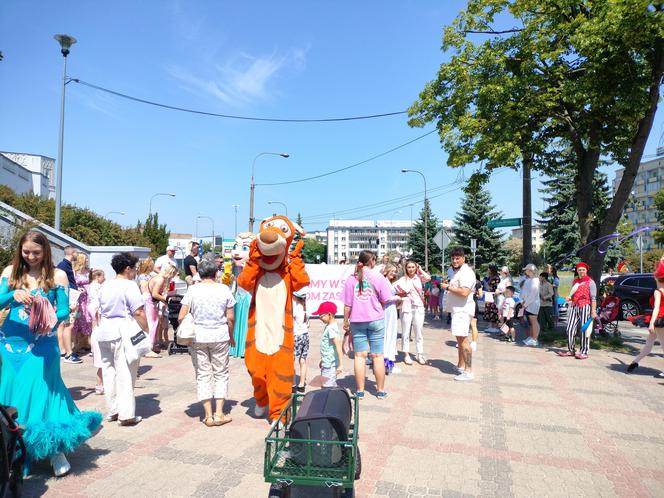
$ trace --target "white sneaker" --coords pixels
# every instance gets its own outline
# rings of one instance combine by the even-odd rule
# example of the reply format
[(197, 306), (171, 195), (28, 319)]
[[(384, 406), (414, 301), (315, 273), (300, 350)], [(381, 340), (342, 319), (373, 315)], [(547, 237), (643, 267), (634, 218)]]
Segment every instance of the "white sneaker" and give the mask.
[(469, 381), (474, 379), (474, 375), (472, 372), (470, 373), (464, 371), (464, 372), (454, 377), (454, 380), (459, 381)]
[(531, 338), (530, 342), (528, 344), (529, 347), (538, 347), (538, 341)]
[(477, 343), (475, 341), (471, 341), (470, 346), (472, 351), (475, 352), (477, 349)]
[(455, 366), (455, 369), (458, 374), (463, 374), (465, 371), (466, 370), (459, 367), (460, 366)]
[(263, 418), (266, 416), (268, 409), (268, 405), (266, 405), (262, 407), (256, 404), (254, 410), (254, 416), (257, 418)]
[(413, 361), (410, 355), (411, 354), (406, 353), (404, 357), (404, 363), (407, 365), (412, 365), (413, 363)]
[(68, 461), (63, 453), (58, 453), (49, 459), (52, 466), (55, 477), (61, 477), (69, 473), (71, 469), (71, 467)]

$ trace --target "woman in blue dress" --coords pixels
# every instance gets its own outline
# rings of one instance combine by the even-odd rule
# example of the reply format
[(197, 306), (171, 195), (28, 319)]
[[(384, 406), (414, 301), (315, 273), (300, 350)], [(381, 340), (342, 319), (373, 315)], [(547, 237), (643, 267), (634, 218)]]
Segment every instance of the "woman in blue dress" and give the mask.
[(32, 230), (21, 237), (11, 265), (4, 269), (0, 278), (0, 309), (10, 308), (0, 332), (0, 404), (16, 407), (18, 414), (18, 422), (23, 428), (29, 463), (38, 460), (49, 459), (55, 475), (59, 477), (68, 473), (71, 468), (64, 454), (71, 451), (94, 434), (101, 422), (101, 414), (97, 412), (79, 412), (60, 376), (60, 352), (56, 333), (57, 323), (50, 335), (35, 335), (28, 329), (29, 309), (35, 295), (40, 294), (46, 297), (55, 308), (58, 322), (67, 318), (69, 313), (68, 282), (66, 274), (53, 266), (50, 245), (46, 237), (40, 232)]

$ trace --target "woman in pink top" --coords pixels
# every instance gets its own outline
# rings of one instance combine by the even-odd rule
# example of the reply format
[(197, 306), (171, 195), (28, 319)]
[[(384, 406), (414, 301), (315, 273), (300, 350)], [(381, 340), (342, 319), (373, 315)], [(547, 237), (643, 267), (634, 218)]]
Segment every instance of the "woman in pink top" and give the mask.
[(423, 347), (424, 345), (422, 332), (425, 314), (425, 304), (423, 290), (423, 283), (430, 281), (431, 277), (413, 260), (408, 259), (406, 263), (405, 268), (405, 275), (397, 281), (396, 286), (398, 292), (405, 296), (402, 301), (401, 314), (402, 346), (402, 350), (404, 354), (404, 363), (411, 366), (413, 362), (410, 356), (409, 349), (411, 324), (415, 336), (416, 352), (417, 354), (416, 359), (418, 363), (422, 365), (426, 364)]
[(362, 251), (359, 255), (355, 274), (350, 276), (345, 282), (343, 294), (344, 310), (344, 329), (352, 333), (354, 353), (354, 369), (357, 389), (355, 393), (359, 399), (364, 397), (366, 362), (367, 354), (371, 356), (373, 363), (373, 369), (376, 381), (378, 399), (384, 399), (388, 394), (384, 391), (385, 369), (383, 354), (384, 348), (384, 314), (383, 303), (387, 302), (393, 295), (386, 279), (383, 275), (373, 269), (376, 263), (376, 255), (371, 251)]

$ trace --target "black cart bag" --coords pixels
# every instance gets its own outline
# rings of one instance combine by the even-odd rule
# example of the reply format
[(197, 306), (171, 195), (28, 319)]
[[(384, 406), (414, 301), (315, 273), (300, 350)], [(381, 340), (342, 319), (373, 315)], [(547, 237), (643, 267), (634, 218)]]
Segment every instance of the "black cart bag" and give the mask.
[(22, 435), (22, 430), (16, 422), (17, 414), (16, 410), (12, 407), (7, 407), (0, 404), (0, 498), (15, 498), (20, 497), (22, 493), (23, 471), (26, 455), (26, 449)]
[[(350, 397), (347, 391), (341, 388), (327, 388), (308, 392), (304, 397), (290, 428), (290, 437), (294, 439), (301, 439), (325, 441), (347, 441), (352, 418), (352, 409)], [(326, 467), (340, 465), (342, 458), (342, 447), (334, 444), (312, 444), (310, 449), (311, 453), (311, 465)], [(303, 465), (307, 465), (307, 443), (299, 443), (293, 442), (290, 448), (291, 458), (296, 462)]]

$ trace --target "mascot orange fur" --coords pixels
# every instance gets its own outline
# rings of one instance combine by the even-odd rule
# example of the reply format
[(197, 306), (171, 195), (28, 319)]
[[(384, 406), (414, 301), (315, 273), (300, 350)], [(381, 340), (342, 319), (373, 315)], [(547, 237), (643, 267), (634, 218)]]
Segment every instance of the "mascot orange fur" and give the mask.
[(268, 418), (275, 421), (290, 399), (294, 376), (292, 293), (310, 284), (300, 253), (304, 243), (301, 239), (289, 255), (288, 251), (296, 233), (304, 235), (303, 229), (284, 216), (275, 216), (262, 221), (257, 239), (251, 243), (249, 258), (237, 281), (240, 287), (253, 295), (249, 310), (245, 357), (245, 362), (252, 381), (256, 403), (255, 416), (262, 417), (269, 408)]

